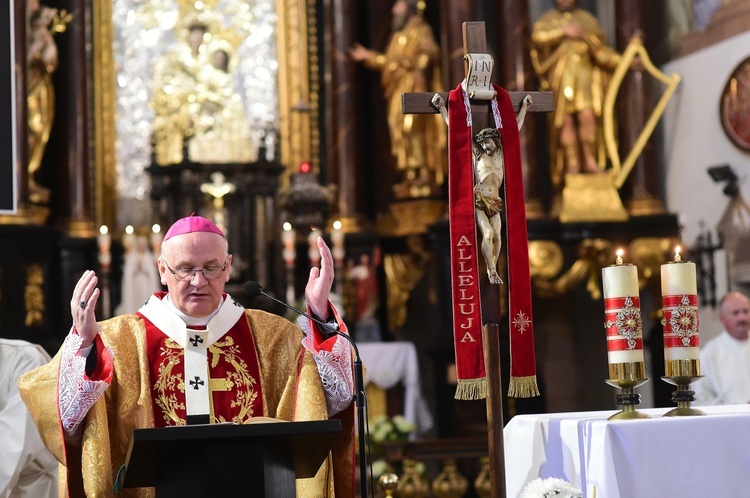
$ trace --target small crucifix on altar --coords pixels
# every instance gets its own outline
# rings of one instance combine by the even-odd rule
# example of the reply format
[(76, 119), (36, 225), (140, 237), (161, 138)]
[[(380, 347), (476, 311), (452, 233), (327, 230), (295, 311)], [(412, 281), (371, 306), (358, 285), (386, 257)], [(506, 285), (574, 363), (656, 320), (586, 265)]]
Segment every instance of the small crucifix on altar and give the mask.
[[(554, 107), (551, 92), (510, 92), (490, 83), (494, 63), (486, 48), (485, 26), (483, 22), (463, 23), (466, 77), (451, 93), (407, 93), (403, 95), (402, 109), (404, 113), (441, 113), (448, 124), (450, 232), (454, 343), (456, 351), (457, 399), (486, 399), (492, 496), (505, 497), (505, 482), (499, 332), (502, 313), (500, 291), (507, 289), (511, 363), (508, 395), (514, 397), (538, 396), (535, 366), (527, 233), (519, 132), (527, 112), (549, 112)], [(507, 252), (507, 283), (501, 278), (498, 267), (502, 246)], [(502, 215), (505, 219), (506, 244), (502, 244)], [(480, 256), (487, 271), (480, 272)], [(477, 224), (481, 237), (477, 237)]]

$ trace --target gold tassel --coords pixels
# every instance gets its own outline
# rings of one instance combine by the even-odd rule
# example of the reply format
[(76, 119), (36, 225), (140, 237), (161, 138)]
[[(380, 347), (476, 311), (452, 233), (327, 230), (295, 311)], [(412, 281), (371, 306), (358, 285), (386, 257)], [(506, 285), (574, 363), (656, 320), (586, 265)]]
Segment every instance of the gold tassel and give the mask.
[(455, 399), (462, 400), (475, 400), (487, 398), (487, 391), (488, 387), (486, 378), (476, 379), (458, 380), (457, 388), (456, 390)]
[(526, 398), (540, 395), (538, 388), (536, 376), (535, 376), (519, 377), (511, 377), (509, 382), (508, 395), (509, 397)]

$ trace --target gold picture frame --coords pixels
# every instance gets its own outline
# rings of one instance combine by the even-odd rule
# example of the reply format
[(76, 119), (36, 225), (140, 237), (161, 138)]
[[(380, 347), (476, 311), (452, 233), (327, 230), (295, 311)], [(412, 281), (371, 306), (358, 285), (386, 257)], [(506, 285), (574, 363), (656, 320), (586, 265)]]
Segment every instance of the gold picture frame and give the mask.
[(721, 95), (720, 108), (720, 119), (724, 132), (732, 143), (737, 147), (746, 152), (750, 152), (750, 56), (739, 63), (732, 72), (725, 85)]
[[(320, 144), (317, 123), (319, 111), (317, 53), (315, 0), (233, 0), (235, 3), (259, 4), (263, 2), (273, 5), (276, 13), (275, 35), (277, 60), (276, 72), (278, 111), (276, 134), (278, 155), (274, 159), (286, 167), (281, 180), (282, 186), (288, 184), (288, 177), (302, 161), (311, 161), (317, 171)], [(105, 0), (92, 3), (93, 50), (92, 61), (94, 138), (96, 223), (117, 227), (118, 181), (118, 170), (116, 144), (128, 138), (117, 134), (117, 88), (118, 82), (117, 55), (115, 51), (115, 0)], [(160, 2), (150, 2), (153, 7)]]

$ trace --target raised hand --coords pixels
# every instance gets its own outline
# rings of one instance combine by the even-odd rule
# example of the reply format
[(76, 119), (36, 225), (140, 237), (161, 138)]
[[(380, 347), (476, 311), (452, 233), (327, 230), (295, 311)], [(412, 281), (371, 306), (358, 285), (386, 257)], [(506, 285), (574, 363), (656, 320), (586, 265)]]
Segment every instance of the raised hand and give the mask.
[(317, 246), (321, 257), (320, 268), (316, 267), (311, 267), (310, 274), (305, 290), (305, 295), (312, 312), (319, 318), (324, 320), (328, 320), (328, 303), (330, 294), (334, 279), (334, 266), (332, 253), (322, 237), (318, 237), (317, 242)]
[(78, 334), (83, 340), (81, 348), (85, 348), (92, 345), (98, 333), (98, 328), (95, 314), (95, 310), (100, 291), (97, 287), (98, 279), (94, 271), (90, 270), (86, 270), (76, 285), (72, 297), (70, 304), (74, 327)]

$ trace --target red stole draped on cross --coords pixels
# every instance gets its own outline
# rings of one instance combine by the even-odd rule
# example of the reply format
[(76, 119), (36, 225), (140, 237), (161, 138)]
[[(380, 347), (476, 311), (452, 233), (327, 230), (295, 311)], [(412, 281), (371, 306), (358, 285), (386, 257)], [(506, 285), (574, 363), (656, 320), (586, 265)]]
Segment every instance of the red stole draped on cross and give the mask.
[[(449, 93), (449, 200), (454, 339), (458, 385), (455, 397), (459, 399), (481, 399), (487, 396), (487, 384), (482, 343), (481, 303), (479, 288), (476, 227), (474, 207), (474, 177), (471, 121), (466, 108), (463, 87), (460, 85)], [(496, 100), (501, 122), (498, 123), (505, 166), (505, 206), (507, 229), (508, 286), (509, 286), (510, 355), (511, 359), (509, 396), (526, 397), (539, 395), (536, 378), (527, 234), (520, 143), (515, 113), (508, 92), (493, 84), (497, 93)]]

